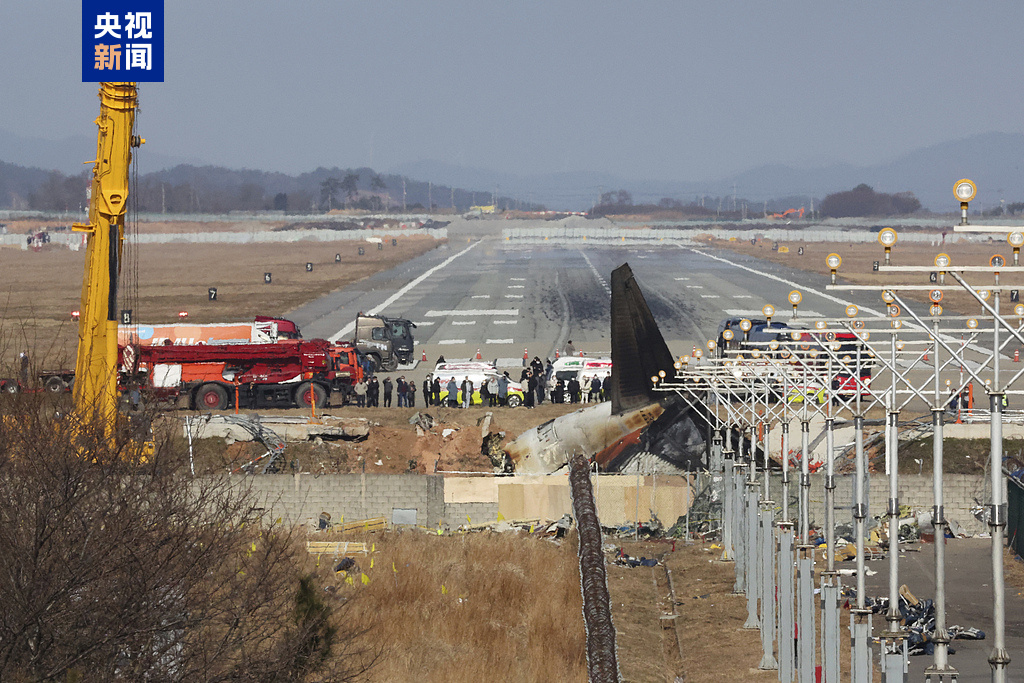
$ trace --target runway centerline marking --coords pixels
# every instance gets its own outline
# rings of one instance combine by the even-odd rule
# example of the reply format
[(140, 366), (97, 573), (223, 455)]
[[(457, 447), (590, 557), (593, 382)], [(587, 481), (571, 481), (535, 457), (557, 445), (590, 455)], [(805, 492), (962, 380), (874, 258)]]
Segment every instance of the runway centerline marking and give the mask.
[(475, 320), (471, 320), (467, 321), (457, 320), (458, 321), (454, 321), (450, 324), (455, 325), (475, 325), (476, 321)]
[(511, 344), (515, 343), (513, 339), (488, 339), (484, 342), (487, 344)]
[(524, 298), (524, 295), (506, 294), (505, 297), (506, 298), (520, 299)]
[(512, 325), (517, 324), (518, 320), (495, 320), (492, 324), (501, 325)]
[(457, 345), (466, 343), (466, 339), (448, 339), (437, 342), (438, 345)]
[[(481, 242), (477, 241), (435, 266), (429, 269), (397, 291), (380, 305), (369, 309), (368, 314), (375, 315), (394, 303), (433, 274), (443, 269), (459, 257), (468, 252)], [(355, 321), (347, 324), (327, 340), (335, 342), (351, 333), (355, 328)]]
[(450, 309), (448, 310), (430, 310), (424, 314), (427, 317), (464, 316), (519, 316), (519, 309), (470, 309), (462, 310)]
[(489, 299), (491, 295), (484, 294), (482, 295), (474, 295), (470, 297), (473, 299)]

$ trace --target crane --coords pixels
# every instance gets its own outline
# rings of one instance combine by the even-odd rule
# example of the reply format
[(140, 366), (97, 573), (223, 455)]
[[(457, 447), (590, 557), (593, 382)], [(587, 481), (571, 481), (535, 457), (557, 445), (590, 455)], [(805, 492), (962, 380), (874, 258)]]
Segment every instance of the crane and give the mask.
[(88, 223), (75, 223), (72, 230), (88, 234), (81, 302), (74, 393), (75, 410), (80, 419), (95, 419), (102, 424), (104, 435), (109, 439), (113, 437), (117, 408), (118, 355), (118, 331), (117, 290), (124, 236), (124, 222), (129, 191), (129, 172), (133, 149), (146, 141), (133, 134), (137, 100), (137, 83), (99, 83), (100, 114), (96, 121), (98, 128), (97, 150), (89, 198)]

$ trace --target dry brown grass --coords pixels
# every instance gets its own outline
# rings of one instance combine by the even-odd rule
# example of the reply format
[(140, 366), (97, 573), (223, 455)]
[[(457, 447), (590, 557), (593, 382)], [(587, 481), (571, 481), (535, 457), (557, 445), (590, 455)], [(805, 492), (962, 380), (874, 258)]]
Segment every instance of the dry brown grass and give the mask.
[[(322, 243), (309, 241), (280, 244), (243, 244), (144, 245), (138, 249), (138, 297), (130, 306), (138, 323), (153, 323), (177, 321), (179, 311), (187, 310), (189, 322), (225, 322), (251, 320), (255, 315), (286, 315), (288, 311), (321, 295), (397, 265), (434, 248), (439, 243), (430, 237), (398, 236), (398, 246), (392, 247), (389, 240), (383, 250), (367, 248), (363, 257), (356, 250), (367, 243), (351, 242)], [(56, 369), (73, 361), (77, 340), (77, 324), (71, 321), (70, 311), (79, 309), (85, 254), (53, 245), (36, 252), (10, 248), (0, 249), (0, 272), (5, 273), (0, 288), (0, 336), (13, 341), (0, 360), (9, 362), (26, 347), (44, 369)], [(208, 302), (207, 288), (218, 287), (218, 302)], [(273, 273), (273, 284), (263, 284), (263, 273)], [(130, 292), (129, 279), (123, 279), (122, 292)], [(314, 263), (313, 272), (305, 272), (306, 262)], [(334, 261), (336, 253), (343, 255), (340, 264)]]
[[(438, 537), (417, 530), (362, 536), (346, 536), (345, 540), (362, 540), (376, 548), (369, 557), (356, 557), (361, 571), (334, 575), (331, 558), (321, 557), (316, 571), (326, 580), (335, 582), (341, 595), (356, 597), (349, 617), (372, 628), (372, 639), (386, 650), (383, 658), (370, 674), (371, 681), (414, 681), (426, 683), (477, 681), (568, 682), (586, 680), (585, 639), (575, 545), (572, 541), (558, 545), (522, 534), (476, 534)], [(317, 540), (330, 540), (330, 535), (317, 535)]]

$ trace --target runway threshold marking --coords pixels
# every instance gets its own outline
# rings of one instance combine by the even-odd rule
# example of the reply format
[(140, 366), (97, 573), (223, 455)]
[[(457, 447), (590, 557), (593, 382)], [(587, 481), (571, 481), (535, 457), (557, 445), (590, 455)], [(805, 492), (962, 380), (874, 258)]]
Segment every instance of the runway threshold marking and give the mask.
[(518, 320), (495, 320), (492, 324), (501, 325), (512, 325), (517, 324)]
[(505, 294), (505, 298), (520, 299), (524, 298), (524, 295), (509, 294)]
[(482, 295), (474, 295), (470, 297), (473, 299), (489, 299), (491, 295), (484, 294)]
[(608, 295), (611, 296), (611, 291), (610, 287), (584, 252), (581, 249), (579, 252), (588, 265), (598, 282)]
[(525, 285), (509, 285), (508, 288), (511, 289), (525, 289)]
[[(441, 270), (463, 255), (470, 251), (481, 242), (477, 241), (435, 266), (427, 270), (419, 276), (408, 283), (397, 291), (380, 305), (372, 308), (367, 312), (371, 315), (375, 315), (394, 303), (433, 274)], [(355, 328), (355, 321), (346, 324), (340, 331), (329, 337), (329, 341), (334, 342), (349, 335)]]
[(461, 320), (457, 320), (450, 323), (453, 325), (475, 325), (477, 321), (473, 320), (465, 321)]
[(485, 343), (489, 345), (492, 344), (513, 344), (515, 340), (508, 338), (510, 339), (486, 339)]
[(466, 343), (466, 339), (447, 339), (445, 340), (441, 340), (436, 344), (441, 345), (457, 345)]

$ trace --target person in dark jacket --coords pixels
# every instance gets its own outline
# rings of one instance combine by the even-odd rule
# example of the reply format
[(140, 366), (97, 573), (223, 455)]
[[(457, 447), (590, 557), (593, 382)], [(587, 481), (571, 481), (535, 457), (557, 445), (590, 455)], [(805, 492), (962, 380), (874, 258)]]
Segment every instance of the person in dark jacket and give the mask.
[(574, 404), (579, 403), (580, 399), (580, 384), (577, 378), (575, 377), (569, 380), (567, 389), (570, 397), (570, 402)]
[(422, 387), (422, 394), (425, 407), (431, 405), (431, 391), (430, 374), (423, 380)]
[(453, 408), (457, 407), (458, 391), (458, 387), (454, 377), (451, 377), (446, 386), (447, 392), (446, 401), (449, 407)]
[(411, 381), (407, 383), (407, 390), (406, 397), (407, 407), (415, 407), (416, 385), (415, 381)]
[(498, 380), (498, 402), (500, 406), (506, 406), (507, 404), (509, 382), (510, 378), (507, 370)]
[(367, 386), (367, 407), (379, 407), (379, 396), (380, 386), (376, 376), (370, 378), (370, 380)]
[(594, 376), (591, 381), (590, 390), (590, 400), (593, 402), (599, 402), (601, 399), (602, 382), (599, 376)]
[(552, 401), (555, 403), (560, 404), (564, 403), (564, 399), (565, 389), (564, 383), (562, 379), (557, 379), (552, 395)]
[(441, 406), (441, 400), (440, 396), (441, 390), (441, 385), (440, 378), (435, 376), (431, 385), (432, 405), (437, 406)]
[(407, 404), (407, 383), (405, 380), (404, 376), (400, 376), (397, 380), (396, 384), (397, 394), (397, 407), (405, 407)]
[(386, 377), (382, 383), (383, 395), (383, 407), (391, 407), (392, 403), (393, 388), (393, 384), (390, 377)]
[(535, 399), (537, 388), (537, 378), (529, 371), (527, 378), (527, 389), (525, 397), (525, 404), (527, 408), (533, 408), (535, 404)]

